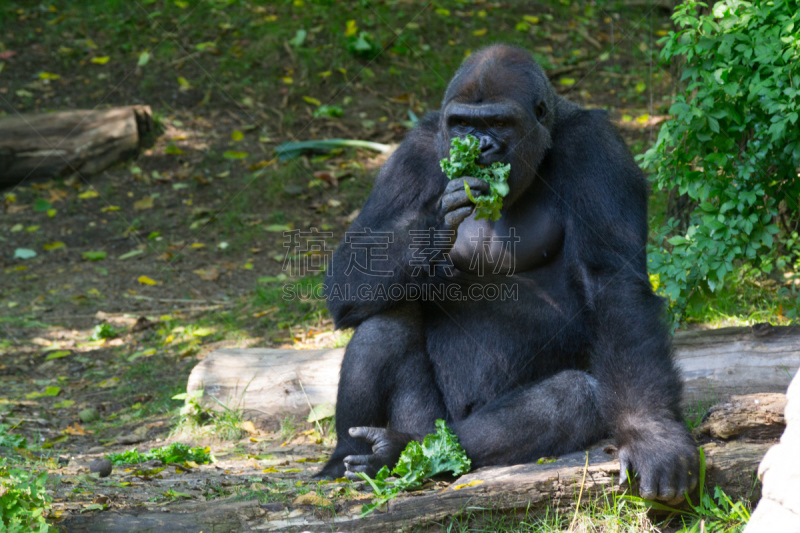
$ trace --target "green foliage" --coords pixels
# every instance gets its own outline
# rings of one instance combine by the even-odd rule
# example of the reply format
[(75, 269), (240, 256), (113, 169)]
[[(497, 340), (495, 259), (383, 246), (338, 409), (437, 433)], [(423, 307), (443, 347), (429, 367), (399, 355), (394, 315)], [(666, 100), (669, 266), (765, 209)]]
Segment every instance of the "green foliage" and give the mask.
[(478, 139), (471, 135), (452, 138), (449, 158), (440, 161), (440, 166), (450, 180), (464, 176), (474, 177), (486, 181), (490, 186), (491, 195), (483, 195), (475, 199), (465, 181), (465, 188), (471, 201), (476, 204), (475, 213), (475, 220), (488, 219), (495, 221), (500, 218), (503, 204), (503, 197), (509, 193), (509, 187), (507, 182), (510, 171), (510, 165), (506, 165), (496, 162), (488, 167), (482, 167), (475, 163), (480, 156), (480, 143)]
[(119, 335), (120, 332), (113, 326), (107, 323), (103, 323), (96, 325), (91, 336), (89, 338), (90, 341), (95, 341), (103, 339), (113, 338)]
[[(672, 299), (674, 318), (680, 320), (689, 298), (698, 290), (719, 291), (741, 264), (748, 264), (764, 273), (797, 260), (796, 245), (782, 212), (795, 213), (800, 186), (800, 128), (796, 128), (800, 109), (800, 3), (790, 0), (752, 3), (730, 0), (717, 2), (709, 14), (703, 14), (704, 3), (688, 0), (676, 8), (673, 19), (681, 29), (664, 37), (663, 61), (686, 59), (682, 78), (686, 83), (685, 92), (677, 96), (669, 112), (673, 117), (662, 125), (656, 144), (641, 157), (642, 168), (653, 172), (653, 179), (661, 189), (675, 189), (691, 199), (687, 230), (673, 217), (657, 231), (656, 244), (649, 249), (649, 267), (658, 277), (661, 292)], [(788, 251), (792, 258), (780, 257)]]
[(332, 118), (339, 118), (343, 116), (343, 110), (340, 106), (336, 105), (321, 105), (311, 114), (315, 118), (325, 117)]
[(125, 464), (137, 464), (155, 459), (160, 460), (163, 464), (176, 463), (181, 463), (185, 461), (193, 461), (199, 464), (211, 463), (212, 457), (210, 453), (210, 448), (197, 447), (191, 448), (187, 445), (180, 443), (173, 443), (159, 448), (155, 448), (145, 453), (140, 453), (136, 448), (120, 453), (113, 453), (106, 456), (114, 465)]
[(369, 514), (376, 508), (398, 495), (401, 491), (417, 489), (422, 486), (423, 480), (447, 472), (457, 475), (463, 474), (469, 471), (471, 464), (455, 435), (445, 424), (444, 420), (436, 420), (436, 434), (427, 435), (421, 443), (413, 441), (408, 444), (391, 473), (398, 477), (389, 481), (390, 472), (386, 465), (376, 475), (375, 480), (362, 473), (356, 474), (370, 484), (377, 497), (372, 504), (364, 505), (362, 516)]
[(7, 463), (5, 458), (0, 458), (0, 531), (11, 533), (45, 533), (52, 530), (44, 518), (44, 512), (49, 506), (50, 500), (45, 491), (45, 485), (47, 478), (47, 472), (38, 472), (10, 467)]
[(698, 448), (700, 456), (700, 466), (698, 487), (699, 495), (697, 504), (693, 503), (689, 494), (685, 494), (690, 510), (678, 509), (653, 501), (633, 496), (621, 496), (622, 499), (641, 505), (651, 509), (669, 512), (681, 517), (684, 526), (676, 533), (737, 533), (742, 531), (750, 518), (750, 513), (744, 502), (740, 501), (734, 503), (719, 486), (715, 486), (713, 499), (705, 489), (705, 474), (706, 466), (704, 453), (702, 448)]
[(364, 59), (371, 60), (375, 58), (381, 53), (382, 49), (380, 45), (374, 39), (373, 35), (368, 32), (362, 31), (355, 35), (352, 36), (348, 39), (346, 47), (347, 51), (356, 56)]
[(9, 429), (7, 425), (3, 424), (0, 424), (0, 446), (4, 447), (21, 448), (27, 448), (27, 441), (25, 437), (20, 435), (12, 435), (8, 433)]

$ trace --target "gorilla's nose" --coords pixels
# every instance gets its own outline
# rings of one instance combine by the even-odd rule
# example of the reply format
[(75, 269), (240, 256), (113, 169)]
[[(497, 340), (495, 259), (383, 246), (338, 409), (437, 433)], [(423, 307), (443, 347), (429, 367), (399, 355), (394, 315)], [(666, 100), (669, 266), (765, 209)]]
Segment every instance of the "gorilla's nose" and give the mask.
[(480, 141), (480, 146), (481, 154), (477, 161), (478, 164), (483, 165), (488, 165), (501, 160), (503, 155), (501, 146), (495, 140), (488, 137), (482, 137)]

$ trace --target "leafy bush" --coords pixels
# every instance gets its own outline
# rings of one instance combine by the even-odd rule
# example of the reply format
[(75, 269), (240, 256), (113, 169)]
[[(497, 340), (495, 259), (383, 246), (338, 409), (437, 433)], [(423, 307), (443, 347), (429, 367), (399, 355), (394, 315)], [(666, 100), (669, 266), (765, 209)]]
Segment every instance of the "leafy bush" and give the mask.
[(797, 126), (800, 103), (800, 2), (792, 0), (752, 3), (734, 0), (718, 1), (707, 15), (704, 3), (688, 0), (676, 8), (672, 18), (681, 29), (663, 38), (662, 60), (668, 63), (679, 58), (686, 59), (682, 77), (686, 84), (685, 91), (677, 96), (670, 110), (671, 118), (662, 125), (656, 144), (641, 157), (642, 168), (653, 172), (652, 178), (661, 189), (675, 189), (690, 199), (687, 227), (673, 217), (658, 230), (656, 244), (649, 249), (649, 267), (658, 277), (659, 291), (670, 297), (675, 320), (681, 317), (691, 296), (706, 290), (718, 291), (743, 263), (766, 273), (797, 261), (797, 200), (800, 189), (800, 130)]
[(44, 512), (49, 506), (50, 500), (45, 491), (46, 472), (33, 472), (8, 466), (4, 458), (0, 458), (0, 531), (11, 533), (45, 533), (51, 530), (44, 517)]

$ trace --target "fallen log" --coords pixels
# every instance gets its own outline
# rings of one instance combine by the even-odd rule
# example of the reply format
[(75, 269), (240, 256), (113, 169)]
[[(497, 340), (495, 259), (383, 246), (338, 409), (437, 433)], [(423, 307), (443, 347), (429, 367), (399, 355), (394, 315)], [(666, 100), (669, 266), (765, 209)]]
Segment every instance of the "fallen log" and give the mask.
[[(629, 486), (620, 487), (617, 449), (607, 441), (593, 446), (590, 450), (529, 464), (479, 469), (451, 482), (429, 482), (420, 491), (401, 494), (384, 508), (362, 518), (360, 514), (364, 503), (371, 501), (371, 491), (365, 483), (350, 485), (351, 491), (342, 492), (342, 485), (321, 486), (323, 491), (349, 495), (323, 507), (315, 507), (316, 496), (307, 500), (301, 497), (259, 505), (258, 500), (242, 502), (235, 498), (226, 500), (178, 503), (156, 509), (128, 508), (92, 515), (72, 515), (61, 524), (66, 530), (104, 533), (134, 531), (213, 531), (217, 532), (262, 531), (290, 532), (307, 531), (385, 532), (415, 530), (415, 526), (447, 523), (448, 517), (458, 518), (459, 522), (504, 516), (528, 517), (546, 510), (568, 512), (580, 501), (583, 505), (597, 501), (602, 508), (612, 495), (630, 492)], [(760, 497), (759, 486), (753, 482), (758, 464), (772, 442), (740, 440), (728, 442), (710, 442), (703, 445), (706, 459), (706, 490), (720, 487), (732, 499), (756, 501)], [(765, 426), (775, 426), (771, 418), (784, 395), (774, 394), (769, 401), (761, 401), (763, 395), (742, 396), (732, 402), (748, 413), (754, 430), (762, 421)], [(765, 431), (755, 431), (747, 435), (764, 435)], [(310, 473), (298, 474), (307, 480)]]
[(150, 106), (131, 106), (101, 110), (82, 110), (40, 114), (30, 114), (0, 117), (0, 187), (13, 185), (29, 177), (45, 177), (66, 176), (75, 173), (86, 175), (97, 173), (113, 164), (133, 157), (154, 140), (156, 134)]
[[(311, 350), (244, 349), (223, 349), (211, 353), (192, 370), (187, 385), (188, 392), (205, 390), (201, 403), (206, 407), (219, 410), (224, 409), (211, 396), (224, 405), (243, 409), (247, 418), (264, 427), (276, 427), (286, 415), (305, 416), (312, 406), (327, 403), (335, 404), (339, 370), (345, 349)], [(752, 328), (729, 328), (679, 333), (674, 338), (675, 355), (685, 381), (684, 404), (700, 402), (708, 406), (738, 394), (761, 392), (784, 392), (800, 364), (800, 327), (774, 327), (766, 325)]]
[[(440, 523), (448, 517), (475, 515), (484, 512), (499, 514), (515, 513), (522, 517), (555, 508), (566, 509), (574, 507), (583, 485), (583, 503), (595, 500), (603, 495), (620, 494), (627, 489), (618, 485), (619, 463), (605, 446), (588, 452), (589, 464), (585, 466), (586, 454), (581, 452), (564, 456), (552, 463), (483, 468), (461, 477), (445, 489), (412, 494), (390, 501), (386, 512), (359, 517), (360, 505), (353, 506), (352, 514), (338, 513), (334, 520), (322, 520), (307, 516), (301, 517), (267, 520), (262, 526), (250, 526), (257, 530), (294, 532), (299, 531), (324, 532), (333, 529), (350, 533), (364, 532), (407, 531), (420, 524)], [(764, 444), (734, 442), (722, 445), (712, 443), (703, 447), (707, 458), (708, 485), (721, 487), (728, 495), (738, 499), (750, 496), (757, 465), (770, 445)]]
[[(363, 518), (359, 515), (364, 499), (336, 503), (336, 512), (321, 513), (314, 506), (274, 503), (259, 506), (257, 500), (245, 501), (227, 500), (176, 504), (154, 510), (137, 509), (72, 516), (59, 525), (71, 532), (116, 533), (132, 531), (213, 531), (219, 533), (254, 531), (299, 532), (373, 532), (412, 531), (414, 526), (439, 523), (450, 517), (481, 519), (482, 514), (528, 516), (545, 510), (574, 508), (583, 485), (582, 503), (586, 503), (608, 495), (620, 494), (626, 489), (618, 486), (619, 464), (613, 454), (613, 447), (600, 445), (588, 453), (589, 463), (585, 468), (586, 454), (581, 452), (564, 456), (550, 463), (483, 468), (462, 477), (449, 485), (405, 494), (390, 502), (384, 512), (377, 511)], [(708, 487), (720, 486), (732, 498), (749, 498), (757, 466), (770, 444), (732, 442), (724, 444), (708, 444), (704, 446), (707, 459)]]
[(729, 440), (733, 438), (742, 438), (769, 441), (780, 438), (786, 426), (784, 415), (787, 399), (785, 394), (775, 393), (759, 393), (748, 395), (731, 397), (728, 401), (723, 402), (712, 407), (703, 421), (693, 432), (695, 438), (700, 439), (706, 435), (715, 439)]

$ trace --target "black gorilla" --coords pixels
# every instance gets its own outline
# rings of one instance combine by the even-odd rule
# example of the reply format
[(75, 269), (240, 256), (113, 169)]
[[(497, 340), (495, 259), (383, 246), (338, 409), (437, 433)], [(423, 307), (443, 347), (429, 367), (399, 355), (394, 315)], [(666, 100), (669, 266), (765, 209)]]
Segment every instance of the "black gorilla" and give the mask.
[[(368, 200), (332, 259), (327, 281), (328, 306), (337, 327), (356, 327), (342, 363), (336, 411), (337, 446), (319, 477), (353, 477), (355, 472), (375, 473), (383, 465), (393, 466), (406, 443), (434, 431), (434, 420), (442, 417), (455, 432), (475, 467), (523, 463), (582, 449), (608, 434), (615, 438), (623, 467), (636, 472), (643, 497), (676, 500), (695, 486), (698, 475), (697, 450), (683, 423), (679, 407), (681, 381), (672, 359), (662, 302), (652, 291), (646, 268), (648, 186), (629, 151), (602, 111), (584, 109), (556, 95), (542, 70), (525, 50), (498, 44), (479, 51), (464, 62), (447, 89), (440, 111), (427, 114), (382, 168)], [(476, 220), (462, 179), (448, 181), (438, 162), (449, 153), (451, 138), (470, 134), (481, 139), (481, 164), (511, 163), (510, 189), (499, 221)], [(473, 195), (488, 191), (485, 181), (466, 178)], [(504, 299), (486, 288), (490, 285), (509, 292)]]

